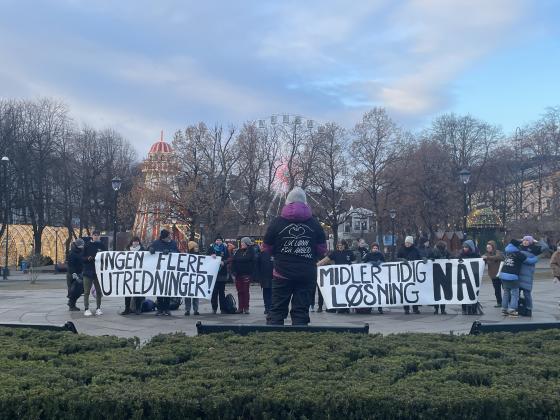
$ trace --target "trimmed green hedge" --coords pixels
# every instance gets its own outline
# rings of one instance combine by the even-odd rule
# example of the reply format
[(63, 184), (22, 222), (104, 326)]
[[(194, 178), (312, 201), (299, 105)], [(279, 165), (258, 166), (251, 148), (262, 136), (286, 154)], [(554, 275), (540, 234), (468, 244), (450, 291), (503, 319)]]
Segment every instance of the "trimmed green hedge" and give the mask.
[(181, 335), (160, 335), (140, 349), (137, 341), (110, 337), (96, 337), (21, 329), (0, 329), (0, 419), (39, 419), (55, 418), (74, 419), (124, 418), (175, 419), (193, 418), (216, 419), (257, 418), (311, 419), (340, 418), (354, 419), (373, 418), (387, 419), (478, 418), (560, 418), (560, 329), (514, 335), (505, 333), (476, 336), (453, 336), (429, 334), (402, 334), (383, 337), (350, 334), (262, 333), (245, 337), (229, 334), (188, 337)]

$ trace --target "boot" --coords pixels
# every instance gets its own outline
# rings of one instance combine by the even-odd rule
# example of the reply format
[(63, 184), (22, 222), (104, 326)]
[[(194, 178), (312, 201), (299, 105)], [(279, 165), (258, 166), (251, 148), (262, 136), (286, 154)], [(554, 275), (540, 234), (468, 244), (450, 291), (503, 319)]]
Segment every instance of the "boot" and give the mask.
[(439, 313), (439, 308), (440, 307), (436, 306), (434, 308), (434, 315), (438, 315)]

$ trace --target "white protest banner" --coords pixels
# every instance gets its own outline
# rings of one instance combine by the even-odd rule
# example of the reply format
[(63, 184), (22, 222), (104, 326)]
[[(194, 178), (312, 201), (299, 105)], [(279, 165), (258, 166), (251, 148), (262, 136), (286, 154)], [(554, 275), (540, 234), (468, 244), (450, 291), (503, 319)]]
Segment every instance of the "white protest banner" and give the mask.
[(484, 269), (484, 261), (480, 258), (461, 260), (441, 259), (437, 260), (383, 263), (379, 266), (368, 264), (318, 266), (317, 283), (328, 309), (348, 308), (385, 307), (409, 305), (464, 304), (477, 303), (480, 285)]
[(147, 252), (123, 251), (106, 251), (97, 253), (95, 261), (96, 271), (104, 296), (150, 296), (181, 297), (210, 299), (214, 288), (218, 271), (220, 267), (221, 258), (208, 256), (182, 253), (173, 253), (165, 254), (158, 252), (151, 254)]

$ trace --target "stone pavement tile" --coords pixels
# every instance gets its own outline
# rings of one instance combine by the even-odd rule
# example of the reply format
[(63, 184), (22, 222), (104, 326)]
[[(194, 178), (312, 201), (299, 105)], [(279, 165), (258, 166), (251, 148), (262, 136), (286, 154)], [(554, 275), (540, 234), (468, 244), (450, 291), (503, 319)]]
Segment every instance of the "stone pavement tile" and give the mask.
[[(260, 286), (251, 286), (251, 315), (213, 315), (209, 301), (200, 301), (200, 316), (183, 317), (184, 305), (177, 311), (173, 311), (173, 317), (156, 317), (154, 313), (139, 315), (122, 316), (118, 313), (124, 309), (124, 298), (104, 298), (102, 302), (104, 313), (101, 317), (84, 318), (83, 312), (69, 312), (66, 303), (66, 285), (64, 275), (51, 275), (48, 280), (41, 280), (32, 286), (23, 281), (15, 282), (0, 282), (0, 322), (22, 322), (35, 323), (39, 319), (43, 323), (61, 325), (70, 320), (75, 323), (79, 332), (94, 335), (117, 335), (123, 337), (138, 337), (143, 343), (158, 333), (171, 333), (179, 331), (191, 335), (196, 335), (196, 322), (200, 320), (207, 324), (230, 324), (261, 325), (265, 323), (264, 309)], [(310, 316), (312, 325), (362, 326), (365, 322), (369, 324), (371, 333), (386, 333), (411, 332), (468, 333), (474, 320), (496, 323), (560, 321), (560, 310), (558, 303), (560, 296), (560, 285), (554, 284), (547, 278), (535, 280), (533, 293), (535, 306), (532, 319), (522, 318), (514, 319), (502, 317), (500, 308), (494, 308), (494, 298), (492, 284), (486, 279), (481, 286), (480, 298), (485, 313), (481, 316), (462, 316), (460, 305), (448, 305), (447, 309), (448, 315), (433, 315), (433, 307), (422, 306), (420, 315), (404, 315), (402, 308), (386, 308), (384, 314), (336, 314), (311, 312)], [(237, 295), (233, 285), (228, 284), (226, 293)], [(78, 299), (78, 306), (83, 309), (83, 299)], [(91, 299), (91, 306), (95, 306), (95, 300)], [(285, 325), (290, 324), (289, 317)]]

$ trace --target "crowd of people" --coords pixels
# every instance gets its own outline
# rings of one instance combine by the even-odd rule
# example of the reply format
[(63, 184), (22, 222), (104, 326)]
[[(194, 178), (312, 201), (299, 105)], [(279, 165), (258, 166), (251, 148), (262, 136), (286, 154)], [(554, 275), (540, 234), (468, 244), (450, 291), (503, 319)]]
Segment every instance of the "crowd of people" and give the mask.
[[(237, 314), (250, 314), (250, 285), (255, 282), (260, 283), (267, 324), (282, 326), (289, 313), (293, 325), (307, 325), (310, 321), (309, 312), (314, 310), (317, 297), (317, 312), (323, 312), (324, 300), (316, 285), (317, 267), (322, 265), (365, 263), (378, 266), (387, 260), (378, 243), (368, 244), (361, 238), (353, 248), (345, 239), (338, 242), (334, 251), (327, 252), (326, 236), (321, 225), (312, 214), (304, 190), (296, 187), (288, 195), (280, 216), (270, 223), (261, 245), (257, 245), (247, 236), (236, 242), (225, 242), (219, 234), (207, 249), (201, 251), (197, 242), (188, 241), (188, 253), (221, 258), (219, 271), (210, 301), (213, 313), (231, 313), (225, 287), (228, 282), (234, 282), (237, 293)], [(521, 315), (532, 316), (533, 306), (532, 290), (535, 266), (540, 256), (549, 247), (543, 241), (538, 242), (529, 234), (520, 240), (512, 239), (501, 252), (494, 241), (487, 241), (485, 253), (481, 253), (472, 239), (465, 240), (460, 251), (454, 254), (448, 250), (446, 242), (438, 241), (432, 246), (428, 238), (420, 238), (416, 246), (414, 236), (407, 236), (396, 254), (397, 261), (412, 261), (432, 259), (461, 259), (481, 258), (486, 262), (488, 275), (493, 285), (497, 308), (501, 308), (504, 315), (514, 317)], [(100, 240), (99, 232), (94, 231), (90, 240), (77, 239), (72, 245), (67, 260), (68, 307), (70, 311), (81, 311), (76, 305), (77, 298), (83, 293), (84, 316), (102, 315), (101, 303), (103, 295), (95, 271), (95, 255), (107, 249)], [(168, 316), (184, 302), (184, 316), (199, 315), (199, 298), (180, 299), (161, 296), (154, 301), (141, 297), (125, 297), (123, 316), (156, 309), (156, 316)], [(180, 252), (169, 231), (164, 229), (157, 240), (145, 248), (138, 237), (133, 237), (126, 250), (171, 253)], [(560, 242), (550, 261), (555, 281), (560, 281)], [(482, 314), (480, 303), (462, 305), (462, 315)], [(403, 306), (404, 314), (421, 314), (421, 306)], [(447, 314), (446, 305), (433, 305), (433, 314)], [(325, 309), (329, 312), (348, 313), (349, 309)], [(90, 296), (95, 298), (95, 312), (89, 308)], [(358, 308), (356, 312), (371, 313), (373, 308)], [(383, 307), (377, 307), (377, 313), (383, 314)]]

